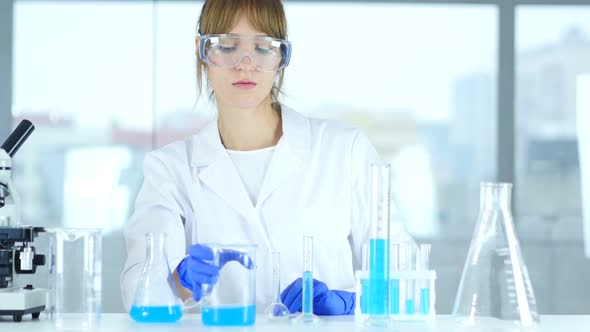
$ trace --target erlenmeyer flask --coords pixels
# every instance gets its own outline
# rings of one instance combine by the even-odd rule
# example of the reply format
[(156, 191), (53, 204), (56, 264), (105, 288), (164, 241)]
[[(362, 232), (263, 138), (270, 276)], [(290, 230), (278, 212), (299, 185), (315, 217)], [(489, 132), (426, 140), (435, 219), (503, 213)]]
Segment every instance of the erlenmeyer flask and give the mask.
[(515, 231), (510, 206), (512, 185), (508, 183), (482, 183), (480, 187), (480, 212), (464, 267), (453, 309), (453, 315), (462, 325), (477, 326), (481, 323), (492, 319), (498, 322), (504, 321), (511, 326), (515, 324), (520, 327), (534, 326), (539, 320), (533, 290)]
[(165, 251), (166, 233), (148, 233), (146, 236), (146, 261), (143, 267), (142, 273), (136, 290), (134, 302), (130, 311), (130, 316), (136, 321), (150, 323), (173, 322), (178, 321), (182, 316), (182, 309), (180, 301), (169, 267)]

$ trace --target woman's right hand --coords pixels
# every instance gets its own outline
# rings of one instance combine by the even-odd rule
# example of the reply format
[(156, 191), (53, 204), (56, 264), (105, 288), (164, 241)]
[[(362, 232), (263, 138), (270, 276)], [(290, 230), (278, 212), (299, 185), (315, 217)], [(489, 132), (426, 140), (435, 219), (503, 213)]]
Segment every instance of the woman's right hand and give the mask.
[(192, 291), (192, 293), (194, 300), (199, 301), (203, 295), (202, 285), (207, 284), (212, 285), (216, 283), (219, 275), (220, 268), (214, 264), (214, 254), (212, 248), (199, 244), (190, 246), (189, 251), (189, 256), (185, 257), (178, 266), (177, 270), (180, 282), (182, 286)]

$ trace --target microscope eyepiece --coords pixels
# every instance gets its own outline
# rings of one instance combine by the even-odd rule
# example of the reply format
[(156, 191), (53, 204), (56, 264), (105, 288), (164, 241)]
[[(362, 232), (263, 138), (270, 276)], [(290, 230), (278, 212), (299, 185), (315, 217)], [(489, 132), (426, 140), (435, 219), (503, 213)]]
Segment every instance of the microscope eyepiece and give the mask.
[(22, 120), (2, 145), (1, 148), (6, 151), (8, 155), (12, 158), (36, 127), (28, 120)]

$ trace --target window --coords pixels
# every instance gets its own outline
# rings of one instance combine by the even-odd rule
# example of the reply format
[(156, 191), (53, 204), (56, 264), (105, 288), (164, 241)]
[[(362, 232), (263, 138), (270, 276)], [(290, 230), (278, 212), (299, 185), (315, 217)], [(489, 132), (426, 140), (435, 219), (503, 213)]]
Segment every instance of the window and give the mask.
[[(14, 17), (14, 58), (13, 115), (17, 121), (22, 118), (30, 119), (36, 126), (36, 130), (15, 156), (13, 178), (21, 197), (23, 209), (23, 223), (42, 226), (104, 227), (103, 247), (114, 252), (104, 255), (103, 275), (104, 289), (103, 306), (105, 312), (121, 311), (119, 279), (125, 257), (121, 229), (129, 214), (142, 178), (142, 165), (144, 153), (151, 148), (152, 108), (152, 4), (148, 2), (115, 3), (37, 2), (16, 2)], [(42, 273), (36, 276), (45, 283)]]
[[(498, 148), (498, 135), (511, 134), (512, 128), (498, 128), (497, 73), (512, 68), (498, 68), (499, 0), (490, 0), (490, 4), (440, 4), (346, 1), (286, 1), (290, 39), (295, 49), (285, 79), (285, 104), (307, 115), (346, 121), (363, 129), (385, 160), (392, 164), (394, 175), (393, 192), (402, 220), (414, 238), (433, 243), (432, 265), (437, 269), (437, 313), (450, 313), (479, 206), (479, 182), (496, 178), (498, 159)], [(16, 121), (25, 117), (35, 122), (36, 130), (16, 156), (13, 177), (24, 205), (24, 223), (50, 226), (105, 227), (104, 249), (125, 252), (121, 231), (142, 181), (142, 163), (145, 152), (196, 132), (215, 112), (206, 96), (196, 99), (195, 51), (194, 36), (202, 1), (14, 1), (13, 114)], [(590, 59), (590, 0), (588, 5), (564, 6), (516, 6), (515, 220), (541, 314), (589, 313), (583, 301), (590, 295), (590, 287), (583, 278), (590, 272), (583, 250), (583, 221), (586, 217), (587, 251), (590, 256), (590, 211), (584, 209), (590, 196), (587, 169), (589, 138), (581, 134), (580, 110), (588, 103), (581, 89), (589, 85)], [(125, 256), (105, 254), (103, 311), (123, 311), (117, 282)], [(567, 276), (559, 271), (576, 271)]]
[[(580, 160), (582, 152), (578, 119), (577, 112), (577, 101), (578, 97), (577, 82), (581, 74), (590, 73), (590, 6), (519, 6), (517, 10), (516, 69), (517, 78), (515, 151), (516, 159), (516, 207), (519, 233), (524, 251), (530, 250), (527, 262), (541, 312), (560, 314), (584, 313), (585, 296), (590, 290), (584, 277), (590, 271), (584, 253)], [(569, 271), (567, 277), (563, 271)]]

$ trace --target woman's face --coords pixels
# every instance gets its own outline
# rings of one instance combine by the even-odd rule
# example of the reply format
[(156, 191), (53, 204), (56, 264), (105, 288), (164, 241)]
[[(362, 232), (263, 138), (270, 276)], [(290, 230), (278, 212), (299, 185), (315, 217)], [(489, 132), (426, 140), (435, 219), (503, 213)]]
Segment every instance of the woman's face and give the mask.
[[(270, 93), (277, 72), (263, 72), (256, 70), (249, 57), (244, 57), (240, 63), (235, 68), (227, 69), (209, 65), (207, 67), (207, 73), (210, 85), (212, 86), (216, 99), (218, 105), (226, 107), (239, 108), (255, 108), (266, 100), (265, 99), (270, 98)], [(250, 24), (245, 16), (241, 15), (238, 20), (237, 23), (229, 33), (247, 36), (266, 35), (254, 29)]]

